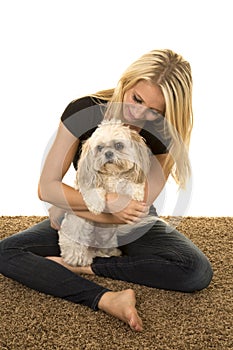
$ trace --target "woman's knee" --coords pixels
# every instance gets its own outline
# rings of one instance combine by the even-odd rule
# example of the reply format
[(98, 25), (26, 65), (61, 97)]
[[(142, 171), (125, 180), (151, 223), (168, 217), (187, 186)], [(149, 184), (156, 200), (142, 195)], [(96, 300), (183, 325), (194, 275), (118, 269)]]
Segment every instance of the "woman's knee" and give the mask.
[(30, 253), (40, 256), (52, 256), (50, 255), (59, 256), (60, 254), (60, 249), (58, 243), (58, 238), (57, 231), (51, 228), (49, 220), (46, 220), (21, 232), (12, 235), (4, 239), (0, 243), (0, 257), (1, 261), (7, 261), (12, 258), (16, 258), (20, 255), (24, 255)]
[(21, 244), (18, 240), (15, 234), (0, 241), (0, 264), (2, 268), (4, 264), (5, 263), (9, 260), (8, 259), (12, 257), (16, 254), (18, 254), (18, 253), (21, 248), (20, 246)]
[(11, 259), (11, 258), (15, 251), (15, 249), (11, 249), (12, 246), (11, 246), (9, 238), (6, 238), (0, 241), (0, 273), (5, 274), (5, 272), (7, 268), (9, 259)]
[(190, 270), (188, 274), (188, 279), (186, 285), (187, 292), (193, 292), (202, 290), (208, 287), (212, 280), (213, 276), (213, 270), (211, 265), (209, 261), (205, 255), (203, 254), (203, 255), (197, 259), (196, 264)]
[(10, 237), (6, 238), (5, 238), (0, 241), (0, 256), (2, 256), (2, 254), (3, 254), (9, 249), (13, 246), (10, 239), (8, 238)]
[(0, 254), (2, 254), (12, 249), (19, 249), (21, 248), (23, 244), (23, 240), (20, 238), (22, 237), (20, 233), (16, 233), (0, 241)]

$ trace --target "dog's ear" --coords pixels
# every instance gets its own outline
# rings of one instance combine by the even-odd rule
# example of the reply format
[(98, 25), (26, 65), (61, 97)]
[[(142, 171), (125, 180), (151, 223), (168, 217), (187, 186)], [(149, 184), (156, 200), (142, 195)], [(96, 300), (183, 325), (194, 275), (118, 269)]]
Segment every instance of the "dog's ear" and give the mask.
[(98, 173), (94, 170), (93, 151), (91, 147), (88, 139), (84, 144), (83, 142), (81, 155), (77, 165), (76, 182), (76, 188), (82, 192), (96, 187), (99, 187), (99, 177)]
[(76, 184), (75, 188), (80, 191), (86, 204), (89, 211), (95, 214), (99, 214), (104, 211), (105, 205), (105, 198), (106, 192), (102, 186), (102, 181), (101, 176), (94, 168), (94, 153), (89, 140), (87, 140), (83, 145), (81, 155), (77, 165), (78, 165), (77, 169), (76, 178)]
[(136, 131), (132, 130), (131, 135), (132, 142), (132, 146), (134, 151), (134, 155), (136, 155), (137, 160), (135, 160), (135, 163), (133, 171), (133, 181), (136, 183), (141, 183), (145, 181), (145, 178), (148, 174), (150, 169), (151, 163), (150, 156), (151, 158), (151, 152), (149, 148), (147, 146), (143, 138)]

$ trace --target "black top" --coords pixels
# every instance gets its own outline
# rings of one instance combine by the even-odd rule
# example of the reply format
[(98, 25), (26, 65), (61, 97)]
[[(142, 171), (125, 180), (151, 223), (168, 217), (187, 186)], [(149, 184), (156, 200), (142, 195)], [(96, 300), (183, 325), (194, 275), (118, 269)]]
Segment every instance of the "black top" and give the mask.
[[(106, 101), (98, 99), (88, 96), (72, 101), (66, 108), (61, 117), (61, 120), (70, 132), (81, 141), (79, 144), (73, 163), (76, 170), (77, 164), (82, 146), (82, 142), (89, 138), (101, 122), (103, 120), (103, 116), (106, 104)], [(152, 124), (151, 122), (146, 122), (143, 128), (140, 132), (140, 135), (144, 138), (146, 143), (151, 150), (154, 155), (168, 153), (168, 148), (170, 143), (170, 139), (164, 137), (163, 133), (164, 127), (164, 117), (163, 120), (158, 120)]]

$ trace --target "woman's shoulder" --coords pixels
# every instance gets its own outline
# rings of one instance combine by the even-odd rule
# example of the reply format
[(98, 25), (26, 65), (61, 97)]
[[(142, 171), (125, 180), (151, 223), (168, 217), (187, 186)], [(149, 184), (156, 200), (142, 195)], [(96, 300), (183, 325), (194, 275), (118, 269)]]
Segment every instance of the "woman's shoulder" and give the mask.
[(104, 110), (103, 105), (104, 101), (94, 97), (90, 96), (86, 96), (73, 101), (66, 107), (66, 108), (61, 117), (61, 120), (64, 126), (78, 139), (82, 139), (86, 133), (92, 131), (100, 124), (103, 119)]
[(105, 102), (106, 101), (100, 100), (92, 96), (85, 96), (80, 98), (79, 98), (72, 101), (68, 104), (63, 113), (61, 117), (62, 122), (63, 121), (65, 120), (76, 113), (88, 108)]

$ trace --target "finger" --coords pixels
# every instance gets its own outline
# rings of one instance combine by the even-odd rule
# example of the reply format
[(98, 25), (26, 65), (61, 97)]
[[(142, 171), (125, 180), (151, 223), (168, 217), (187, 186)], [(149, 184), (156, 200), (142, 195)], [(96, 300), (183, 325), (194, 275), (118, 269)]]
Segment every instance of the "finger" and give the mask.
[(126, 217), (125, 217), (124, 221), (128, 224), (134, 224), (140, 221), (141, 219), (141, 217), (137, 216), (128, 216)]
[(56, 230), (59, 230), (60, 228), (60, 224), (59, 223), (55, 221), (51, 221), (51, 227)]
[(132, 225), (136, 224), (140, 222), (142, 218), (136, 218), (132, 219), (129, 219), (125, 221), (126, 223)]
[(135, 221), (129, 220), (125, 220), (125, 223), (128, 224), (132, 225), (135, 224)]
[(149, 206), (145, 205), (140, 205), (136, 207), (135, 210), (137, 212), (144, 212), (142, 213), (146, 212), (149, 212)]
[(144, 217), (148, 215), (149, 211), (149, 209), (146, 209), (142, 211), (140, 210), (132, 210), (127, 213), (129, 217)]
[(138, 217), (142, 218), (147, 216), (149, 214), (149, 210), (148, 210), (144, 212), (140, 212), (138, 215)]

